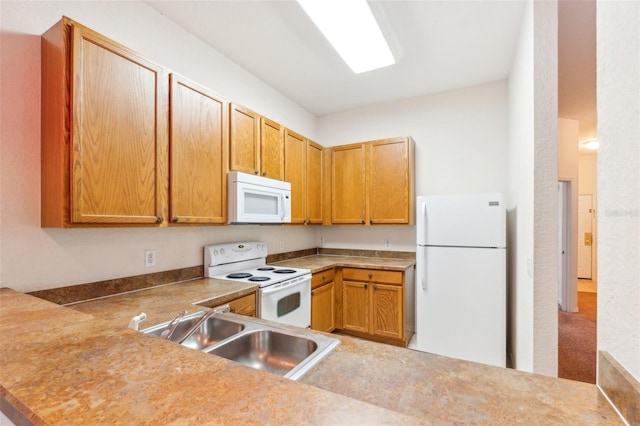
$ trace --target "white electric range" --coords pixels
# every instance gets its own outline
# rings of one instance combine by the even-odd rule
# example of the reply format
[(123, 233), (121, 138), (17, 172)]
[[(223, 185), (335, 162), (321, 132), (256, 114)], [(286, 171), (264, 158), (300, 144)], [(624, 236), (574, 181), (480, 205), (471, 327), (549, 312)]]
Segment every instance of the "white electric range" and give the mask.
[(267, 250), (265, 242), (240, 242), (204, 246), (204, 261), (206, 277), (256, 284), (260, 287), (257, 293), (257, 317), (264, 319), (305, 328), (310, 327), (311, 309), (311, 273), (309, 269), (283, 267), (266, 264)]

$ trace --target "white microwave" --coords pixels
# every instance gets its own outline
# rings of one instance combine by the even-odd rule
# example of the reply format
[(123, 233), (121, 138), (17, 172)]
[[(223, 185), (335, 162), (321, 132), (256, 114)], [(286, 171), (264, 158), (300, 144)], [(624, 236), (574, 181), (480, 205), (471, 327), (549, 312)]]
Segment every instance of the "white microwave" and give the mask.
[(228, 224), (268, 224), (291, 223), (291, 183), (240, 172), (234, 171), (228, 173)]

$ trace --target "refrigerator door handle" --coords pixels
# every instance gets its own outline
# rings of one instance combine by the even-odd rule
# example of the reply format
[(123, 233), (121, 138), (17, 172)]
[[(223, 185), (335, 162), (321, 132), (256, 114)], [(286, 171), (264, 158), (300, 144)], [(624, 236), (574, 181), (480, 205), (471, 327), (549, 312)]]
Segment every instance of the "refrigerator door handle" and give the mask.
[(427, 290), (426, 270), (427, 266), (427, 255), (426, 250), (428, 250), (424, 247), (419, 250), (421, 259), (417, 259), (420, 265), (417, 271), (420, 281), (421, 286), (423, 290)]
[(417, 239), (416, 240), (417, 245), (424, 246), (426, 243), (427, 216), (427, 205), (423, 197), (418, 197), (417, 215), (416, 222)]

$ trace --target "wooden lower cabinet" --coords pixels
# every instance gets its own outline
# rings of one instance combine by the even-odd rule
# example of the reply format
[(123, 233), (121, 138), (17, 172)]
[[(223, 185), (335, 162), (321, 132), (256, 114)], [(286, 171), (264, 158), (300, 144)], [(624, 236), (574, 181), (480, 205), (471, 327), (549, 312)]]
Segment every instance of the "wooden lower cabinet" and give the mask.
[(313, 275), (312, 280), (311, 303), (311, 329), (327, 332), (332, 332), (336, 327), (336, 303), (335, 290), (336, 286), (334, 282), (334, 269), (320, 272)]
[(342, 268), (341, 329), (344, 333), (402, 346), (406, 346), (405, 319), (404, 272), (394, 271), (348, 268)]
[(217, 302), (210, 301), (199, 303), (200, 306), (204, 306), (206, 307), (213, 308), (228, 304), (230, 308), (230, 312), (238, 314), (243, 315), (254, 317), (256, 316), (256, 292), (221, 303), (219, 302), (219, 298)]

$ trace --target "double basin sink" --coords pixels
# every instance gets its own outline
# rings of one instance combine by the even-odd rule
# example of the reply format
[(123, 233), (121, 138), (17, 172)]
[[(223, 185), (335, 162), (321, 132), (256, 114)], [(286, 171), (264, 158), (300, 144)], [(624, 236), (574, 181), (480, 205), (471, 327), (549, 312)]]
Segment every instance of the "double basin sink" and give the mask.
[[(301, 377), (341, 343), (338, 339), (302, 329), (296, 331), (275, 326), (244, 316), (228, 313), (215, 313), (204, 320), (194, 332), (180, 343), (181, 345), (238, 362), (250, 367), (277, 374), (295, 381)], [(168, 340), (176, 342), (202, 318), (206, 311), (201, 311), (182, 317)], [(166, 322), (141, 331), (146, 334), (160, 337), (170, 326), (170, 322)]]

